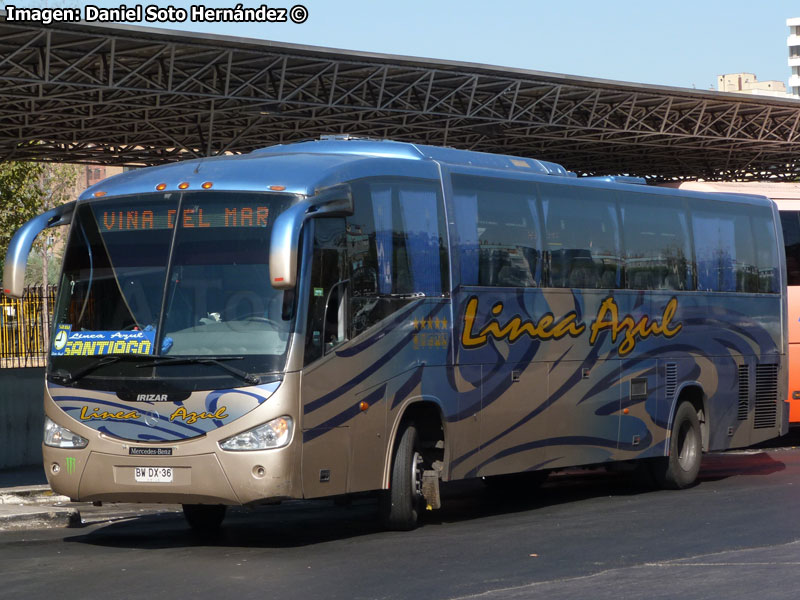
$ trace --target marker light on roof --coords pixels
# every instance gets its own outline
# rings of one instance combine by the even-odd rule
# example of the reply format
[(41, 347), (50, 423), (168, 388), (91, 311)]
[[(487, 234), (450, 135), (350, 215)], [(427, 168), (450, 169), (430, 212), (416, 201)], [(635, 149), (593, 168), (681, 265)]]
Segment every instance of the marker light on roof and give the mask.
[(189, 183), (187, 182), (183, 182), (178, 185), (178, 187), (179, 189), (184, 190), (188, 188), (189, 187)]
[(161, 183), (156, 186), (156, 190), (161, 191), (165, 190), (167, 186), (166, 183)]
[(287, 188), (285, 186), (277, 185), (271, 185), (273, 186), (269, 186), (269, 189), (273, 191), (283, 191)]
[(204, 189), (211, 189), (213, 185), (213, 182), (207, 181), (203, 183), (202, 183), (201, 187)]

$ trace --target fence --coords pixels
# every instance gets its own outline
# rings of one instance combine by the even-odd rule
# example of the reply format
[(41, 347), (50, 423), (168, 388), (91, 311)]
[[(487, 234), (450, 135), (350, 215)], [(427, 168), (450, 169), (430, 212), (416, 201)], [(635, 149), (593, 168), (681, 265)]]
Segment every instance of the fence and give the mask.
[(31, 286), (26, 289), (22, 299), (16, 299), (0, 295), (0, 368), (39, 367), (46, 365), (47, 347), (57, 286)]

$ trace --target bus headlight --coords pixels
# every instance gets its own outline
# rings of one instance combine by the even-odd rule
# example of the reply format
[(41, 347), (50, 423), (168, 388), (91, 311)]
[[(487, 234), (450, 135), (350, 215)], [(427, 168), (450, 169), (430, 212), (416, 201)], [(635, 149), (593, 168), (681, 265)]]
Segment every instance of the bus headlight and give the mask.
[(45, 416), (44, 431), (44, 444), (51, 447), (71, 449), (78, 449), (85, 448), (88, 444), (88, 440), (66, 428), (57, 424)]
[(277, 418), (269, 422), (222, 441), (218, 444), (223, 450), (238, 451), (263, 450), (282, 447), (288, 444), (292, 436), (293, 420), (287, 416)]

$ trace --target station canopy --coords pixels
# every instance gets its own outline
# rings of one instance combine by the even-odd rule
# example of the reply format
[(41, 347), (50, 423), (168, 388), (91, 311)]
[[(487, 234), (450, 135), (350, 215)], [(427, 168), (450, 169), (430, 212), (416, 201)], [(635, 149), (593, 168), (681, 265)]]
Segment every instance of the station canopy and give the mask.
[(628, 83), (476, 64), (337, 50), (248, 39), (129, 26), (97, 26), (81, 23), (42, 24), (9, 22), (0, 11), (0, 160), (36, 160), (118, 165), (150, 165), (224, 153), (242, 153), (266, 146), (339, 134), (404, 141), (531, 157), (557, 162), (581, 175), (622, 174), (643, 176), (656, 181), (701, 178), (713, 180), (796, 179), (800, 176), (800, 100)]

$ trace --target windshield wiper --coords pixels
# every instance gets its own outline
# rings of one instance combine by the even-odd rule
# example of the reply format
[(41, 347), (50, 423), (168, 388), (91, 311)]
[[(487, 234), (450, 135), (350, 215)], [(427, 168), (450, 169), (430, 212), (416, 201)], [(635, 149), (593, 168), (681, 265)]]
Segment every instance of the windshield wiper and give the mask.
[(199, 357), (174, 357), (152, 356), (152, 360), (145, 363), (136, 364), (135, 367), (139, 368), (153, 366), (191, 364), (211, 364), (219, 367), (238, 377), (247, 383), (253, 385), (261, 384), (261, 378), (255, 375), (236, 368), (227, 364), (222, 361), (237, 360), (242, 360), (244, 356), (225, 356), (217, 357), (213, 356)]
[(124, 355), (108, 355), (99, 359), (74, 372), (70, 372), (64, 369), (59, 369), (50, 374), (50, 378), (57, 383), (68, 385), (80, 379), (89, 373), (101, 367), (117, 362), (122, 359)]
[(68, 385), (77, 381), (97, 369), (117, 362), (123, 359), (134, 359), (138, 360), (149, 359), (148, 362), (133, 365), (138, 368), (163, 365), (196, 364), (213, 364), (240, 378), (247, 383), (254, 385), (261, 384), (261, 378), (257, 376), (226, 364), (221, 361), (234, 360), (243, 360), (243, 356), (175, 357), (166, 357), (155, 355), (126, 355), (119, 354), (104, 356), (74, 372), (70, 372), (64, 369), (58, 369), (50, 374), (50, 379), (57, 383)]

